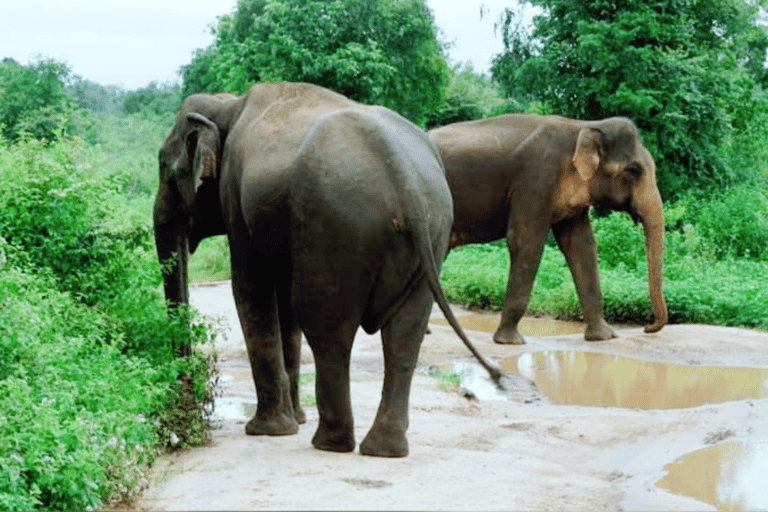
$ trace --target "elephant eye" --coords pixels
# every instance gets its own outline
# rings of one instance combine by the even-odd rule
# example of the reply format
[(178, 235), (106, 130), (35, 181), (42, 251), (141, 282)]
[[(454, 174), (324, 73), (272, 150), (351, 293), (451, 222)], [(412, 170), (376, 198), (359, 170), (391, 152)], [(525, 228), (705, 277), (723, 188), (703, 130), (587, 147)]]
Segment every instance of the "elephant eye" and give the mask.
[(642, 169), (639, 164), (635, 163), (631, 163), (628, 167), (625, 168), (624, 173), (627, 178), (632, 182), (636, 182), (641, 177), (642, 173)]

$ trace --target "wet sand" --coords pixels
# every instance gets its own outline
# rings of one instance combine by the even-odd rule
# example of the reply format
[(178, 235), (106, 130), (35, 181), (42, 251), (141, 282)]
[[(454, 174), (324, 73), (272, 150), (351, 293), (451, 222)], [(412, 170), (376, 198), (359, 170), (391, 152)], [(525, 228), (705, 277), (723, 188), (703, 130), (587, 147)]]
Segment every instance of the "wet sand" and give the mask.
[[(164, 457), (155, 466), (152, 486), (131, 507), (144, 510), (233, 510), (237, 509), (414, 510), (692, 510), (768, 508), (765, 485), (749, 475), (765, 475), (768, 439), (768, 399), (759, 394), (768, 384), (760, 381), (768, 367), (768, 333), (740, 329), (692, 325), (667, 326), (657, 334), (645, 335), (641, 328), (618, 328), (619, 338), (605, 342), (585, 342), (582, 334), (526, 335), (526, 346), (496, 346), (487, 331), (471, 330), (468, 335), (485, 356), (508, 367), (507, 392), (485, 396), (476, 383), (489, 384), (451, 329), (438, 324), (443, 317), (436, 307), (433, 312), (432, 333), (425, 338), (412, 388), (409, 432), (410, 455), (402, 459), (385, 459), (317, 451), (310, 446), (317, 423), (317, 409), (304, 407), (309, 419), (296, 436), (274, 438), (245, 436), (244, 425), (256, 402), (229, 283), (193, 288), (191, 301), (205, 313), (217, 315), (235, 327), (219, 347), (222, 382), (217, 423), (210, 446)], [(382, 365), (380, 338), (359, 333), (352, 354), (352, 394), (356, 438), (361, 441), (373, 421), (381, 391)], [(571, 388), (600, 387), (602, 398), (632, 396), (625, 384), (639, 381), (639, 397), (623, 402), (576, 405), (547, 391), (544, 375)], [(465, 374), (464, 389), (451, 387), (428, 374), (457, 368)], [(710, 465), (709, 477), (681, 483), (678, 474), (697, 474), (686, 468), (685, 456), (695, 468)], [(305, 343), (302, 355), (302, 373), (314, 373), (311, 354)], [(748, 393), (712, 399), (720, 388), (747, 389)], [(665, 409), (658, 396), (671, 393), (675, 397)], [(461, 321), (478, 314), (454, 308)], [(493, 314), (476, 321), (495, 329)], [(302, 395), (313, 395), (311, 378), (302, 386)], [(758, 368), (754, 374), (741, 368)]]

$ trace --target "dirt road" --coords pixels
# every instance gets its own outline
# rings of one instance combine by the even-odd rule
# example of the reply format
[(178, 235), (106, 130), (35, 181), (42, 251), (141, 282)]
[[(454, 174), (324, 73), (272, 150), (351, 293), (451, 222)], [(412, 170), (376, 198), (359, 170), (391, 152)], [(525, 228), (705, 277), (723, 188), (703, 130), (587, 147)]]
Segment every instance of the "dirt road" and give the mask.
[[(233, 510), (237, 509), (412, 510), (711, 510), (715, 507), (768, 508), (767, 480), (728, 482), (729, 474), (756, 472), (764, 477), (768, 472), (768, 373), (735, 373), (729, 382), (718, 380), (722, 367), (752, 367), (768, 369), (768, 333), (708, 326), (669, 326), (656, 335), (645, 335), (640, 327), (619, 329), (620, 338), (607, 342), (587, 343), (580, 334), (527, 337), (528, 345), (517, 347), (494, 345), (488, 332), (470, 331), (469, 335), (483, 355), (525, 373), (525, 368), (552, 373), (567, 360), (576, 362), (563, 374), (581, 377), (565, 387), (568, 394), (596, 374), (604, 374), (603, 381), (640, 377), (642, 401), (659, 394), (655, 385), (704, 404), (666, 409), (565, 405), (543, 393), (544, 383), (534, 387), (525, 377), (510, 377), (505, 396), (484, 396), (482, 375), (478, 373), (473, 384), (466, 383), (480, 399), (429, 375), (430, 370), (452, 370), (452, 363), (472, 363), (468, 353), (451, 329), (432, 323), (432, 333), (425, 338), (412, 390), (409, 432), (410, 455), (402, 459), (385, 459), (313, 450), (310, 441), (317, 424), (317, 409), (305, 406), (308, 420), (298, 435), (278, 438), (245, 436), (243, 427), (256, 400), (229, 283), (193, 288), (192, 301), (204, 313), (223, 316), (234, 328), (219, 347), (223, 394), (217, 407), (219, 429), (214, 431), (211, 446), (165, 457), (155, 467), (152, 486), (132, 506), (143, 510)], [(357, 441), (361, 441), (374, 419), (382, 382), (380, 338), (359, 332), (353, 351), (352, 395)], [(669, 492), (656, 485), (683, 455), (713, 446), (731, 455), (738, 446), (755, 460), (746, 462), (733, 456), (737, 469), (722, 469), (723, 460), (696, 463), (714, 465), (707, 477), (695, 477), (696, 499)], [(742, 397), (721, 403), (708, 403), (705, 395), (724, 388), (747, 389), (741, 378), (756, 380), (756, 398)], [(304, 345), (302, 373), (313, 374), (311, 351)], [(585, 352), (609, 355), (610, 363), (579, 359)], [(659, 364), (653, 370), (641, 369), (621, 355)], [(609, 383), (601, 395), (624, 395), (623, 388)], [(313, 395), (313, 381), (303, 384), (302, 394)], [(468, 319), (468, 312), (456, 308), (456, 313)], [(556, 357), (569, 350), (566, 359)], [(432, 316), (442, 318), (437, 308)]]

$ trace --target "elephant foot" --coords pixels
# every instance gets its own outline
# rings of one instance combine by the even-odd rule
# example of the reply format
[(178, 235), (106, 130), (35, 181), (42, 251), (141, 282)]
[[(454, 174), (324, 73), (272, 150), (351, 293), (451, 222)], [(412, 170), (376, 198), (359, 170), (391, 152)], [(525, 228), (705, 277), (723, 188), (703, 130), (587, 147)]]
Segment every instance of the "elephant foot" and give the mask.
[(300, 405), (297, 405), (294, 409), (294, 417), (297, 423), (300, 424), (305, 424), (307, 420), (306, 419), (306, 415), (303, 409)]
[(408, 455), (409, 451), (408, 443), (404, 432), (391, 432), (386, 433), (380, 432), (375, 432), (375, 426), (369, 432), (360, 445), (360, 452), (362, 455), (394, 458), (397, 457), (404, 457)]
[(355, 447), (354, 435), (351, 430), (333, 430), (319, 426), (311, 442), (315, 448), (326, 451), (349, 453), (353, 451)]
[(524, 339), (515, 326), (513, 326), (506, 324), (502, 324), (495, 333), (493, 337), (494, 342), (498, 344), (521, 345), (526, 343)]
[(268, 416), (257, 412), (252, 419), (248, 421), (245, 427), (245, 431), (247, 435), (261, 435), (280, 436), (297, 434), (299, 430), (299, 424), (293, 414), (277, 414)]
[(600, 319), (599, 321), (588, 325), (585, 331), (585, 341), (603, 341), (618, 337), (616, 333), (612, 327), (606, 323), (604, 319)]

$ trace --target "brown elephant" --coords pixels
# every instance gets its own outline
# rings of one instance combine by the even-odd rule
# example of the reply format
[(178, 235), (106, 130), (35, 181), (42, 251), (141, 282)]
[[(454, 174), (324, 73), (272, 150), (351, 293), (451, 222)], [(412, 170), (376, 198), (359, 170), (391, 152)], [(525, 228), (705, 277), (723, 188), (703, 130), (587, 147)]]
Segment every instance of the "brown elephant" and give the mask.
[(160, 179), (153, 215), (159, 260), (170, 263), (164, 270), (166, 296), (172, 305), (188, 302), (187, 259), (202, 238), (226, 233), (230, 244), (233, 291), (244, 335), (258, 399), (257, 410), (245, 428), (249, 435), (286, 435), (296, 433), (305, 416), (299, 406), (297, 381), (302, 330), (315, 357), (317, 403), (320, 419), (312, 444), (322, 450), (352, 451), (355, 445), (349, 385), (350, 350), (359, 326), (371, 334), (381, 329), (385, 366), (382, 398), (374, 424), (359, 448), (364, 455), (403, 456), (407, 454), (408, 401), (412, 376), (434, 298), (469, 348), (475, 352), (461, 331), (438, 284), (438, 269), (446, 250), (452, 222), (452, 200), (437, 151), (424, 132), (387, 108), (365, 106), (316, 85), (283, 83), (256, 85), (242, 97), (200, 94), (186, 98), (175, 125), (159, 151)]
[(599, 121), (582, 121), (553, 116), (505, 115), (487, 119), (453, 124), (431, 130), (428, 134), (439, 150), (454, 201), (454, 220), (448, 249), (465, 244), (489, 242), (506, 237), (511, 259), (511, 266), (501, 323), (493, 338), (498, 344), (524, 344), (517, 327), (528, 305), (532, 287), (546, 238), (550, 229), (568, 262), (580, 300), (586, 325), (585, 338), (590, 341), (611, 339), (617, 335), (605, 321), (599, 283), (596, 248), (588, 214), (589, 206), (596, 205), (628, 212), (636, 222), (642, 222), (645, 232), (650, 296), (655, 319), (644, 331), (657, 332), (667, 323), (667, 308), (662, 288), (664, 229), (662, 200), (656, 184), (656, 168), (652, 157), (642, 143), (636, 126), (626, 118), (612, 118)]

